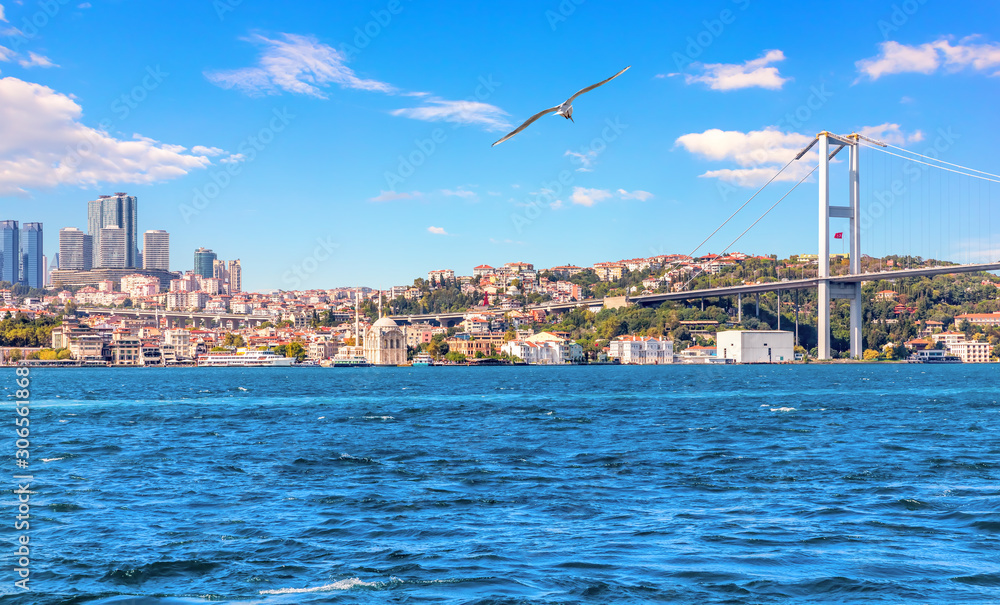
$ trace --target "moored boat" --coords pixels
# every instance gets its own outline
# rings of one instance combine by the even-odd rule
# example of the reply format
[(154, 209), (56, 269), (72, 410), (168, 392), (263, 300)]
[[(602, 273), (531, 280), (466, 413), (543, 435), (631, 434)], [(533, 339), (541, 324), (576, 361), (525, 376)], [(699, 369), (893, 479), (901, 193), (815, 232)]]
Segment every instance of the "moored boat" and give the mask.
[(290, 367), (296, 359), (282, 356), (268, 350), (262, 351), (256, 350), (238, 349), (234, 352), (211, 352), (199, 355), (196, 362), (199, 367)]

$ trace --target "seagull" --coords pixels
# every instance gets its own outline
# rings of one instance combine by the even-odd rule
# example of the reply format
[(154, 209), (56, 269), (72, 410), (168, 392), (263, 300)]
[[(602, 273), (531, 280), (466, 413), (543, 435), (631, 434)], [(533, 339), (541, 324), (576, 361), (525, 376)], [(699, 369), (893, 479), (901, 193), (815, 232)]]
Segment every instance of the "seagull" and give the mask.
[(491, 146), (495, 146), (509, 139), (517, 134), (544, 115), (555, 112), (556, 114), (573, 121), (572, 116), (573, 110), (572, 103), (577, 97), (598, 87), (612, 80), (628, 70), (632, 66), (628, 66), (616, 74), (600, 82), (582, 89), (573, 95), (560, 105), (542, 111), (536, 114), (531, 117), (517, 128), (503, 137)]

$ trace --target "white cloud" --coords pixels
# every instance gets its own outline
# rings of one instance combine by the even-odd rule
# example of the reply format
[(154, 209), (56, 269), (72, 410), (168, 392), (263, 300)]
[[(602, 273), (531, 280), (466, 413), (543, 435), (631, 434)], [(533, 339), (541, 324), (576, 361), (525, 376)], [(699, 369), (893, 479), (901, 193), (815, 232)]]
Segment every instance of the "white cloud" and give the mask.
[(88, 9), (92, 7), (91, 3), (87, 2), (85, 2), (78, 5), (78, 8), (83, 9)]
[(856, 61), (856, 67), (862, 75), (873, 81), (885, 75), (904, 73), (914, 73), (931, 74), (943, 67), (950, 72), (957, 72), (967, 68), (977, 72), (988, 72), (992, 76), (1000, 75), (1000, 44), (992, 43), (976, 43), (978, 36), (968, 36), (954, 45), (946, 38), (918, 45), (905, 45), (891, 40), (879, 44), (879, 54), (874, 57)]
[(581, 153), (568, 150), (564, 153), (564, 157), (567, 156), (571, 157), (581, 165), (575, 170), (578, 172), (591, 172), (593, 168), (592, 168), (598, 154), (597, 151), (591, 150), (587, 150)]
[(573, 204), (591, 207), (596, 204), (612, 197), (612, 193), (608, 190), (596, 189), (592, 189), (581, 187), (574, 187), (573, 193), (570, 196), (570, 200)]
[(231, 154), (228, 156), (219, 160), (221, 164), (234, 164), (246, 161), (246, 156), (240, 152), (235, 154)]
[(482, 126), (489, 131), (500, 131), (508, 129), (512, 126), (505, 118), (508, 114), (497, 106), (477, 101), (465, 100), (454, 101), (434, 97), (430, 97), (425, 100), (423, 105), (418, 107), (397, 109), (389, 112), (393, 115), (431, 122), (443, 121), (463, 125), (475, 125)]
[(199, 155), (213, 156), (217, 156), (226, 152), (222, 149), (217, 147), (210, 147), (197, 145), (191, 148), (192, 153)]
[(184, 146), (165, 144), (137, 135), (131, 140), (120, 140), (106, 132), (86, 126), (79, 121), (83, 113), (82, 107), (69, 97), (43, 85), (23, 81), (13, 77), (0, 78), (0, 195), (25, 194), (28, 190), (65, 185), (85, 186), (101, 183), (151, 183), (180, 177), (211, 164), (209, 157), (188, 152)]
[(404, 192), (386, 191), (382, 190), (379, 195), (369, 199), (373, 202), (383, 202), (407, 199), (413, 199), (421, 196), (422, 194), (416, 191), (410, 192)]
[(695, 64), (691, 66), (703, 69), (700, 75), (684, 74), (685, 82), (689, 84), (700, 82), (708, 84), (711, 89), (725, 91), (756, 87), (774, 90), (780, 89), (791, 78), (782, 78), (777, 67), (770, 66), (769, 64), (782, 61), (786, 58), (781, 50), (770, 50), (762, 57), (739, 64)]
[(245, 39), (262, 47), (262, 53), (257, 66), (239, 69), (205, 72), (205, 76), (211, 83), (226, 89), (235, 88), (251, 96), (278, 94), (282, 91), (322, 98), (327, 98), (321, 89), (333, 84), (348, 88), (389, 93), (395, 91), (391, 85), (382, 82), (359, 78), (346, 64), (346, 58), (341, 52), (311, 36), (282, 33), (279, 39), (273, 39), (257, 34)]
[(478, 195), (474, 192), (460, 187), (455, 190), (443, 189), (440, 191), (443, 195), (451, 197), (459, 197), (465, 199), (477, 199)]
[(621, 199), (625, 200), (634, 199), (644, 202), (655, 197), (651, 193), (641, 190), (637, 190), (630, 192), (623, 189), (618, 189), (617, 192)]
[(445, 229), (440, 227), (431, 226), (426, 229), (429, 233), (437, 235), (449, 235)]
[[(0, 61), (8, 62), (14, 60), (20, 56), (19, 64), (24, 68), (28, 68), (36, 66), (46, 68), (55, 67), (59, 67), (47, 57), (30, 51), (27, 58), (25, 58), (9, 48), (0, 45)], [(6, 34), (10, 32), (0, 32), (0, 34)]]
[(7, 19), (5, 17), (5, 13), (3, 5), (0, 5), (0, 21), (5, 22), (7, 22)]
[(875, 126), (867, 126), (860, 128), (857, 132), (865, 136), (887, 143), (895, 145), (902, 145), (922, 141), (924, 137), (923, 133), (919, 130), (909, 134), (904, 133), (899, 124), (891, 123), (885, 123)]
[[(746, 132), (712, 129), (699, 133), (691, 133), (679, 137), (675, 143), (689, 152), (709, 160), (735, 162), (740, 168), (712, 170), (699, 176), (706, 178), (715, 178), (742, 186), (753, 186), (763, 184), (804, 147), (810, 143), (814, 137), (798, 133), (783, 133), (775, 127), (769, 127), (762, 130)], [(797, 181), (808, 173), (811, 168), (807, 162), (794, 162), (775, 180), (782, 181)]]

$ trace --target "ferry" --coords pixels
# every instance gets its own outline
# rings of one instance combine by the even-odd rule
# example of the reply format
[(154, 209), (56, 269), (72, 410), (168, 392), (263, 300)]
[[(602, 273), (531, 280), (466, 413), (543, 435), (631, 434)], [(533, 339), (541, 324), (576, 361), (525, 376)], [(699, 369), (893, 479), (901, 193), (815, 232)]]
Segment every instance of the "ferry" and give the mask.
[(235, 352), (218, 352), (202, 354), (197, 357), (197, 366), (202, 367), (290, 367), (296, 359), (292, 357), (284, 357), (269, 350), (265, 351), (239, 349)]
[(435, 365), (433, 358), (430, 354), (426, 353), (420, 353), (413, 358), (412, 365), (414, 367), (424, 367), (431, 366)]
[(370, 367), (375, 366), (366, 357), (359, 355), (352, 355), (354, 356), (334, 357), (326, 367), (340, 368), (349, 367)]

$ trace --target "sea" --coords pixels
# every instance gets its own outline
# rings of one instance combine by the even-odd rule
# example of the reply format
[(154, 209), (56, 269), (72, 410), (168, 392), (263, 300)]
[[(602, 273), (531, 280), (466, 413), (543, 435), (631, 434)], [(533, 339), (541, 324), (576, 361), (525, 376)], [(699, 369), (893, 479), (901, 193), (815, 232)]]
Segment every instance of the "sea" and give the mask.
[[(300, 368), (173, 368), (31, 369), (29, 469), (15, 468), (14, 370), (0, 370), (4, 407), (0, 512), (0, 603), (118, 605), (380, 603), (516, 604), (584, 603), (1000, 603), (1000, 391), (997, 365), (811, 364), (771, 366)], [(18, 506), (15, 473), (31, 473), (30, 530), (14, 529)], [(30, 536), (30, 593), (16, 587), (17, 539)]]

